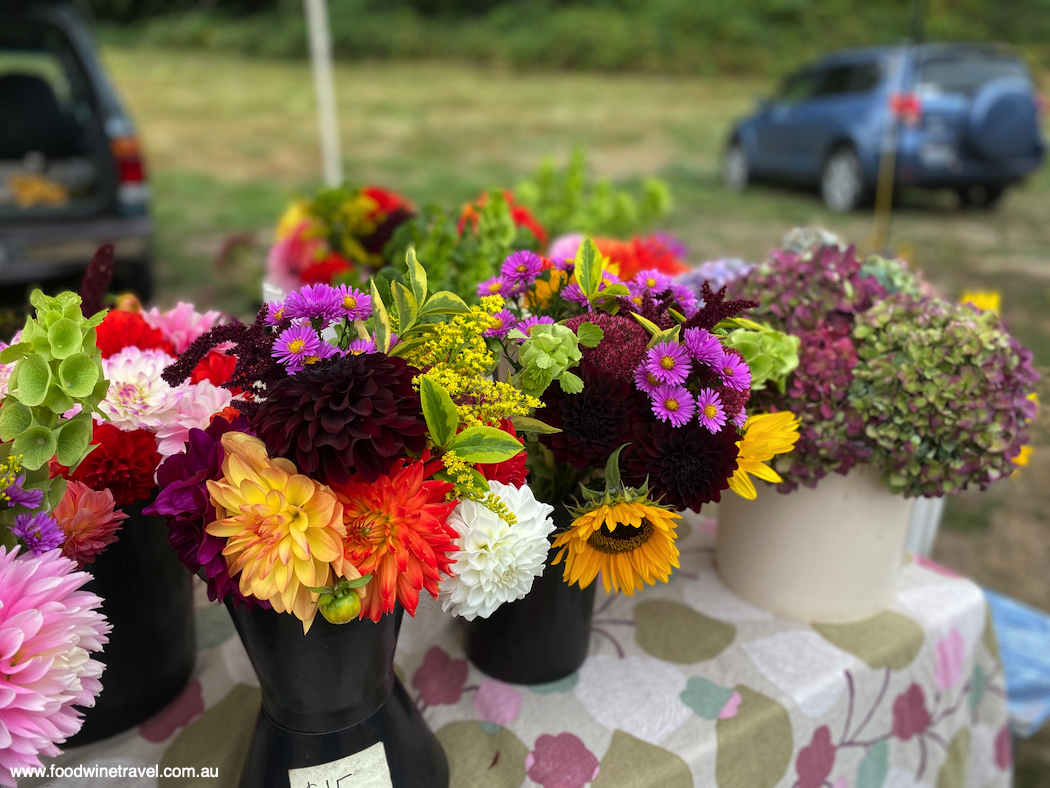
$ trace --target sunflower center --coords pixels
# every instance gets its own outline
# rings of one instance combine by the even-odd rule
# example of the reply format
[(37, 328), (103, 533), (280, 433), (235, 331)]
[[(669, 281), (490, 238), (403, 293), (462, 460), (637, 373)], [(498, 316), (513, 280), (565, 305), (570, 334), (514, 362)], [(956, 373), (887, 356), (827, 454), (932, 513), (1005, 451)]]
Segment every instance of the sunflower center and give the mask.
[(588, 545), (597, 551), (609, 554), (618, 554), (636, 550), (649, 541), (655, 529), (648, 519), (643, 519), (641, 525), (636, 527), (621, 523), (611, 532), (605, 524), (588, 538)]
[(295, 339), (288, 343), (288, 351), (293, 354), (297, 354), (302, 351), (305, 344), (304, 340), (300, 339)]
[(673, 357), (669, 356), (663, 356), (660, 361), (660, 366), (665, 370), (673, 370), (675, 367), (675, 361)]
[(704, 407), (704, 413), (705, 417), (710, 418), (715, 418), (719, 412), (714, 404), (709, 404)]

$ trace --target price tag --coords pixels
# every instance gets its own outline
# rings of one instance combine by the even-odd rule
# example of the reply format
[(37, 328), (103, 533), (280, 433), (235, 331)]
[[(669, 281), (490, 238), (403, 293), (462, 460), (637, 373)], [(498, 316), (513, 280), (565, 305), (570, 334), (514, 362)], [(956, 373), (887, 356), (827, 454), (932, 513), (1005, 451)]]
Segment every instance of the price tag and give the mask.
[(314, 766), (294, 769), (288, 769), (290, 788), (393, 788), (383, 743), (378, 742), (365, 750), (338, 760)]

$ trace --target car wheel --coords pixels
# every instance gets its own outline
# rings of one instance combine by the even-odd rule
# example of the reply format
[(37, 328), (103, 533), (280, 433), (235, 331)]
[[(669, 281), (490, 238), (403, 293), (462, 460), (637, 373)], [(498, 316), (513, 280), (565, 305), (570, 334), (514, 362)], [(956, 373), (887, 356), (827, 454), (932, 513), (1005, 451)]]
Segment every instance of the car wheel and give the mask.
[(961, 208), (973, 208), (992, 209), (998, 202), (1006, 189), (1004, 185), (986, 185), (976, 184), (957, 189)]
[(745, 148), (739, 140), (733, 140), (724, 153), (722, 165), (722, 178), (724, 186), (728, 189), (734, 191), (741, 191), (747, 186), (751, 179), (750, 165)]
[(821, 175), (821, 196), (827, 208), (835, 213), (845, 213), (853, 210), (861, 205), (864, 194), (863, 174), (859, 158), (853, 150), (848, 148), (840, 148), (833, 152), (826, 162)]

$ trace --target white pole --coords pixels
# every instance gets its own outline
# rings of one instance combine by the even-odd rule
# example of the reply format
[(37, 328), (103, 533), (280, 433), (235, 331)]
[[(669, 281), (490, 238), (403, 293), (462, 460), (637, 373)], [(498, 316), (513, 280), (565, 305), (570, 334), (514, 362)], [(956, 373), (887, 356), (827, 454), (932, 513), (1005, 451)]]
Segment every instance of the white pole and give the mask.
[(327, 0), (303, 0), (308, 23), (310, 49), (317, 100), (325, 185), (331, 188), (341, 186), (343, 177), (332, 63), (332, 50), (327, 9)]

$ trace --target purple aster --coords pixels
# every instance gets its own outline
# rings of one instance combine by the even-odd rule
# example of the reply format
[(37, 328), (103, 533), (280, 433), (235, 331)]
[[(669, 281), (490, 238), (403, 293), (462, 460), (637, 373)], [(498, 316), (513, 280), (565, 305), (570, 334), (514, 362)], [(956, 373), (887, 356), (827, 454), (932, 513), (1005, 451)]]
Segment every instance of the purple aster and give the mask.
[[(531, 316), (520, 321), (515, 327), (527, 336), (530, 334), (532, 326), (542, 324), (555, 324), (554, 319), (548, 316)], [(525, 340), (519, 340), (523, 342)]]
[(699, 302), (697, 296), (690, 288), (680, 284), (672, 283), (669, 288), (672, 295), (678, 303), (681, 308), (682, 313), (688, 318), (694, 316), (699, 310)]
[(710, 388), (703, 388), (697, 396), (698, 417), (700, 422), (712, 433), (719, 433), (726, 422), (726, 414), (719, 394)]
[(662, 421), (670, 421), (673, 426), (680, 427), (688, 423), (696, 413), (696, 402), (692, 394), (684, 386), (676, 384), (665, 384), (658, 387), (652, 395), (652, 411), (657, 418)]
[(575, 267), (575, 260), (570, 258), (563, 259), (561, 258), (552, 258), (553, 267), (558, 270), (569, 273), (573, 272)]
[(351, 341), (346, 352), (356, 355), (364, 353), (377, 353), (377, 346), (374, 339), (363, 339), (359, 338)]
[(290, 327), (281, 333), (275, 340), (271, 354), (273, 358), (286, 367), (287, 372), (292, 373), (300, 370), (304, 367), (307, 358), (318, 354), (322, 343), (314, 329), (309, 324), (298, 324)]
[(25, 480), (25, 474), (19, 474), (10, 485), (2, 493), (8, 498), (10, 507), (20, 506), (29, 509), (35, 509), (39, 507), (43, 501), (44, 494), (42, 490), (26, 489), (23, 487)]
[(637, 388), (647, 394), (652, 395), (661, 384), (652, 374), (648, 369), (647, 363), (644, 359), (638, 366), (633, 377)]
[(642, 292), (647, 291), (655, 294), (659, 294), (670, 288), (672, 281), (671, 277), (655, 269), (639, 271), (628, 286), (634, 294), (634, 287), (641, 288)]
[(717, 370), (725, 355), (724, 349), (718, 338), (705, 329), (701, 328), (691, 328), (685, 330), (683, 334), (685, 345), (691, 357), (697, 361), (713, 369)]
[(675, 258), (679, 260), (685, 260), (688, 256), (688, 248), (683, 241), (676, 236), (666, 231), (659, 231), (652, 234), (651, 239), (657, 241), (662, 244), (669, 253)]
[(745, 408), (741, 407), (739, 412), (733, 420), (734, 425), (739, 429), (743, 429), (748, 417)]
[(478, 297), (483, 297), (497, 295), (505, 297), (509, 297), (512, 287), (503, 276), (496, 276), (479, 284), (477, 290)]
[(336, 289), (340, 310), (343, 316), (352, 321), (363, 321), (368, 319), (372, 314), (371, 296), (346, 284), (342, 284)]
[(574, 302), (587, 307), (590, 309), (590, 303), (583, 294), (578, 284), (574, 282), (565, 287), (560, 292), (561, 297), (568, 301)]
[(342, 354), (340, 350), (326, 341), (321, 340), (318, 345), (316, 352), (304, 358), (303, 363), (304, 366), (316, 363), (325, 359)]
[(543, 261), (541, 257), (532, 251), (524, 250), (515, 253), (506, 258), (501, 268), (501, 274), (506, 281), (518, 284), (532, 283), (543, 269)]
[(43, 512), (20, 514), (16, 516), (14, 524), (11, 529), (11, 533), (22, 540), (30, 551), (38, 555), (61, 546), (64, 541), (64, 533), (55, 519), (48, 514)]
[(267, 304), (268, 307), (266, 321), (270, 325), (277, 325), (288, 317), (285, 310), (283, 301), (272, 301)]
[(510, 330), (515, 327), (518, 318), (509, 311), (505, 309), (493, 316), (493, 317), (499, 320), (499, 324), (485, 331), (482, 336), (489, 337), (494, 337), (500, 339), (505, 339)]
[(747, 390), (751, 383), (751, 371), (740, 356), (735, 353), (725, 352), (716, 369), (724, 385), (739, 391)]
[(647, 370), (662, 383), (684, 383), (692, 369), (692, 364), (685, 347), (674, 342), (666, 341), (657, 344), (646, 353)]
[(342, 298), (337, 290), (329, 285), (321, 284), (304, 286), (299, 290), (288, 295), (284, 300), (285, 316), (292, 319), (303, 318), (313, 321), (318, 319), (325, 325), (342, 318), (344, 314), (342, 303)]

